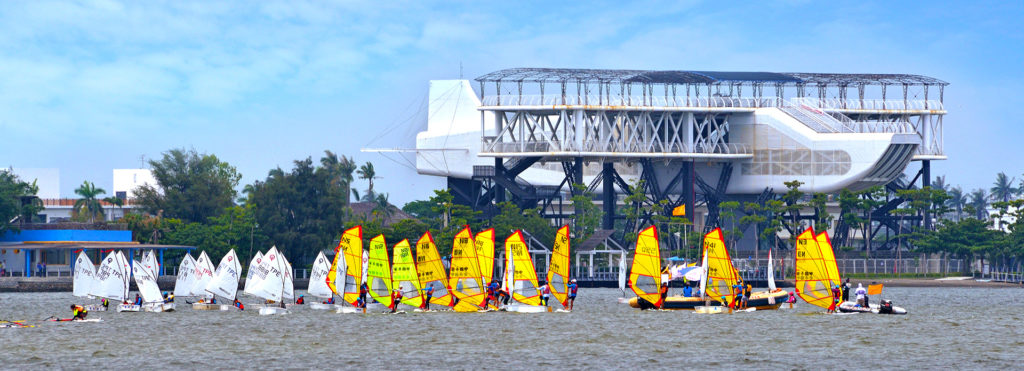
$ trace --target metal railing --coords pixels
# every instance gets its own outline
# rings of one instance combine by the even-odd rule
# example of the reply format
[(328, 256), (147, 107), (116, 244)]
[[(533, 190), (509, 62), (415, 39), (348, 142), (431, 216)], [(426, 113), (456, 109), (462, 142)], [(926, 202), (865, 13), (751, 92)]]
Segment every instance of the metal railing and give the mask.
[(507, 142), (497, 141), (492, 137), (484, 137), (481, 141), (482, 146), (481, 151), (485, 153), (543, 152), (608, 152), (650, 154), (665, 154), (680, 153), (744, 155), (753, 154), (753, 148), (750, 144), (740, 143), (696, 144), (692, 146), (679, 143), (655, 143), (644, 146), (618, 141), (603, 142), (596, 140), (585, 140), (581, 147), (574, 142), (544, 141), (523, 141)]
[(817, 106), (805, 104), (813, 101), (806, 98), (793, 99), (785, 103), (778, 108), (818, 133), (888, 133), (909, 134), (917, 132), (910, 122), (856, 121), (855, 121), (839, 112), (830, 112)]
[(792, 98), (791, 101), (828, 111), (835, 110), (910, 110), (914, 111), (931, 110), (944, 110), (944, 106), (942, 102), (937, 100), (930, 100), (874, 99), (848, 99), (828, 98), (824, 99), (803, 97), (805, 98)]
[(487, 96), (482, 99), (482, 106), (589, 106), (612, 107), (676, 107), (685, 108), (689, 107), (702, 108), (757, 108), (778, 106), (779, 100), (775, 98), (695, 97), (635, 96), (573, 96), (547, 95), (504, 95), (500, 96)]

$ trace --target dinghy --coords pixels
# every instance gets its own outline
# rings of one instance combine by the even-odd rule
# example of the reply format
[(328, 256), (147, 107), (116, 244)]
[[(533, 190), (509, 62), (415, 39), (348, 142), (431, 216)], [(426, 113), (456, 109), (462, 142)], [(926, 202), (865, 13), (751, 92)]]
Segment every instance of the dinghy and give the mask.
[[(307, 293), (314, 297), (324, 299), (328, 299), (333, 297), (334, 293), (328, 283), (330, 274), (334, 271), (328, 263), (326, 256), (320, 251), (314, 261), (309, 278)], [(309, 302), (310, 309), (323, 310), (327, 310), (334, 309), (334, 304), (328, 304), (317, 302)]]
[(452, 258), (450, 263), (449, 286), (457, 301), (453, 308), (458, 312), (475, 312), (480, 310), (486, 298), (485, 286), (482, 280), (479, 263), (470, 228), (467, 226), (453, 238)]
[(286, 314), (288, 311), (283, 302), (286, 289), (286, 274), (287, 262), (274, 246), (260, 259), (253, 273), (254, 278), (259, 281), (252, 289), (252, 294), (269, 301), (277, 302), (278, 306), (272, 306), (268, 305), (259, 308), (259, 315)]
[(222, 304), (202, 304), (204, 310), (216, 310), (225, 311), (232, 310), (236, 308), (231, 304), (236, 298), (241, 267), (234, 249), (231, 249), (221, 260), (212, 278), (208, 283), (205, 290), (208, 297), (223, 297)]
[(214, 295), (207, 292), (206, 289), (213, 277), (215, 270), (208, 255), (203, 251), (195, 262), (194, 275), (195, 279), (192, 287), (189, 292), (189, 296), (200, 298), (202, 302), (192, 303), (192, 309), (197, 310), (221, 310), (221, 305), (209, 303), (214, 299)]
[[(550, 258), (546, 280), (552, 295), (564, 308), (568, 308), (568, 286), (570, 267), (570, 248), (569, 227), (566, 225), (557, 230)], [(625, 269), (624, 265), (620, 265), (620, 285), (624, 287), (625, 277)]]
[(506, 311), (525, 313), (536, 313), (547, 312), (548, 308), (541, 305), (538, 281), (530, 253), (522, 235), (521, 231), (517, 230), (505, 240), (505, 252), (507, 265), (506, 274), (506, 285), (511, 295), (511, 303), (505, 307)]
[(126, 299), (128, 291), (125, 276), (129, 275), (125, 269), (117, 252), (110, 252), (104, 259), (96, 272), (95, 279), (90, 289), (90, 295), (97, 297), (104, 298), (116, 303), (121, 303)]
[[(907, 314), (907, 309), (893, 305), (892, 301), (882, 299), (880, 303), (870, 303), (866, 306), (861, 305), (854, 301), (844, 301), (838, 308), (840, 312), (847, 313), (860, 313), (883, 314)], [(868, 287), (865, 297), (867, 299), (869, 295), (881, 295), (884, 287), (882, 284), (875, 284)]]
[[(73, 279), (73, 296), (91, 299), (95, 297), (92, 293), (93, 288), (96, 284), (96, 268), (83, 249), (79, 254), (76, 260)], [(90, 312), (106, 311), (107, 308), (101, 305), (93, 304), (84, 306)]]
[(191, 290), (195, 283), (195, 270), (196, 260), (188, 253), (186, 253), (178, 267), (173, 294), (176, 298), (183, 298), (191, 296)]
[(122, 251), (117, 251), (115, 260), (119, 266), (120, 276), (118, 277), (121, 281), (122, 290), (124, 293), (122, 303), (118, 305), (117, 312), (139, 312), (142, 310), (141, 305), (131, 304), (124, 302), (128, 299), (132, 268), (127, 259)]
[(454, 305), (453, 297), (447, 286), (448, 280), (444, 265), (437, 250), (436, 244), (428, 230), (418, 241), (416, 246), (417, 270), (420, 282), (424, 289), (431, 288), (434, 290), (429, 304), (438, 305), (449, 308)]

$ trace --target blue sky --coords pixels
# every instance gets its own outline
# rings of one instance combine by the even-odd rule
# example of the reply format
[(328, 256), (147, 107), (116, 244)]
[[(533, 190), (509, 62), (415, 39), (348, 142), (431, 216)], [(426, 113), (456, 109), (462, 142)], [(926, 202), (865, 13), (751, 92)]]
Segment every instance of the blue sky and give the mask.
[(933, 163), (933, 173), (968, 188), (989, 187), (999, 170), (1021, 179), (1024, 167), (1014, 156), (1024, 136), (1014, 111), (1024, 106), (1024, 32), (1018, 24), (1024, 13), (1023, 2), (860, 2), (754, 1), (724, 5), (716, 1), (498, 2), (260, 1), (256, 2), (0, 1), (0, 162), (1, 166), (61, 168), (61, 195), (68, 196), (85, 179), (111, 190), (111, 169), (138, 167), (141, 155), (150, 160), (169, 148), (184, 147), (214, 154), (239, 168), (245, 184), (264, 177), (272, 167), (290, 168), (292, 160), (319, 155), (326, 149), (374, 163), (383, 179), (375, 183), (398, 204), (425, 197), (444, 184), (440, 179), (417, 175), (400, 161), (358, 151), (363, 147), (413, 147), (415, 133), (425, 127), (428, 80), (460, 77), (472, 78), (497, 69), (515, 67), (555, 67), (748, 71), (914, 73), (936, 77), (952, 83), (946, 90), (945, 147), (950, 160)]

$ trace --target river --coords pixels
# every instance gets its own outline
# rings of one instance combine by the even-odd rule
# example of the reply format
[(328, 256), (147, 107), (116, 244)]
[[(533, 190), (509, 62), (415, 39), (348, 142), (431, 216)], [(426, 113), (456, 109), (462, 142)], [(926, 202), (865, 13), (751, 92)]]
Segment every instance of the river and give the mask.
[(233, 368), (403, 368), (432, 369), (531, 368), (586, 369), (746, 367), (760, 369), (857, 369), (1019, 368), (1024, 345), (1023, 300), (1018, 288), (886, 288), (884, 295), (909, 310), (908, 316), (859, 315), (830, 315), (801, 301), (796, 309), (702, 316), (688, 311), (642, 312), (616, 302), (621, 293), (614, 289), (581, 289), (575, 312), (531, 314), (497, 312), (475, 313), (340, 314), (299, 308), (284, 316), (259, 316), (254, 309), (243, 312), (192, 311), (179, 299), (181, 310), (170, 313), (91, 312), (88, 318), (103, 318), (100, 323), (60, 323), (39, 321), (52, 315), (69, 317), (68, 303), (83, 302), (67, 293), (0, 293), (0, 319), (30, 321), (36, 328), (0, 328), (2, 368), (95, 368), (124, 367), (171, 368), (198, 367)]

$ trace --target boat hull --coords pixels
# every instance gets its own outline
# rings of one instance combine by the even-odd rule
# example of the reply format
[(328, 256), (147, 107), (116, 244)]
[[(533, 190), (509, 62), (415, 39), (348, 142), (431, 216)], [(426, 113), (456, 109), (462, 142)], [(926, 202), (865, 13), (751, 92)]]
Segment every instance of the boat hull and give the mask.
[(288, 309), (286, 308), (267, 306), (259, 308), (259, 315), (282, 315), (288, 313)]
[(332, 310), (336, 309), (336, 304), (314, 303), (307, 304), (311, 310)]
[(192, 303), (192, 310), (201, 310), (224, 311), (228, 311), (234, 308), (232, 305), (224, 304), (199, 303), (198, 303)]
[(528, 313), (544, 313), (549, 311), (549, 308), (545, 306), (541, 306), (521, 304), (510, 304), (505, 307), (505, 310), (509, 312)]
[[(748, 308), (755, 308), (758, 310), (771, 310), (778, 309), (788, 297), (789, 293), (785, 290), (777, 290), (773, 292), (761, 291), (752, 293), (751, 297), (748, 302)], [(708, 305), (711, 306), (721, 306), (720, 302), (712, 300), (708, 303), (704, 299), (697, 297), (692, 297), (670, 296), (665, 299), (665, 303), (661, 309), (668, 310), (695, 310), (696, 307)], [(641, 305), (637, 298), (633, 298), (628, 301), (629, 305), (634, 308), (641, 308)]]
[(97, 305), (89, 305), (85, 306), (86, 310), (90, 312), (103, 312), (107, 311), (107, 307), (105, 307), (101, 305), (95, 304)]
[(119, 312), (139, 312), (142, 310), (140, 305), (128, 304), (119, 304), (117, 310)]
[(907, 314), (906, 309), (898, 306), (892, 306), (892, 312), (881, 313), (879, 304), (869, 304), (869, 307), (857, 306), (855, 301), (846, 301), (839, 305), (838, 311), (844, 313), (860, 313), (883, 314), (891, 314), (902, 315)]
[(170, 312), (175, 310), (175, 303), (151, 303), (143, 305), (143, 310), (147, 312)]

